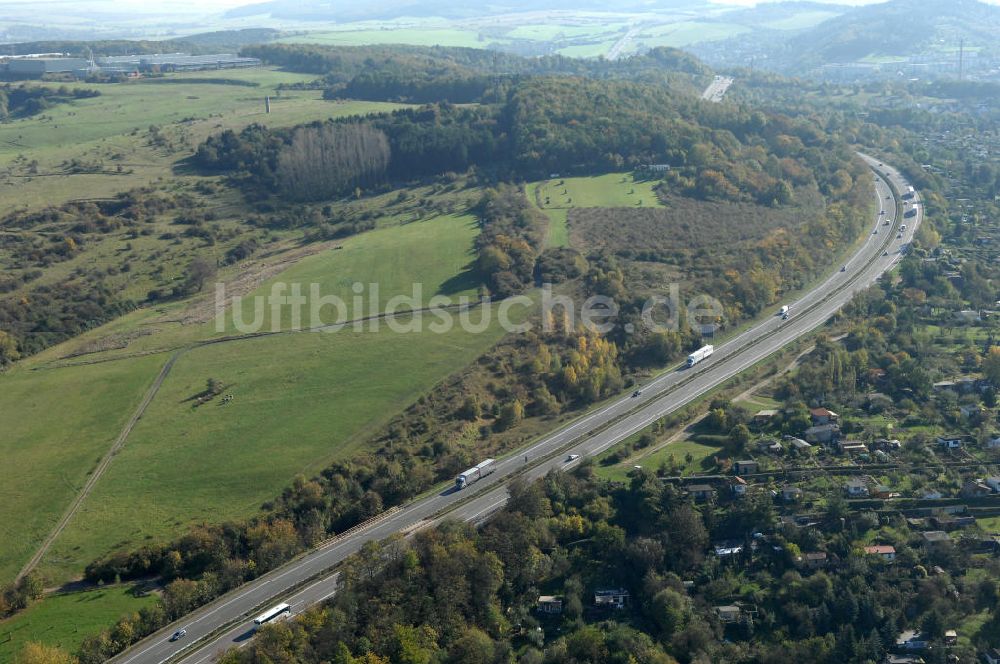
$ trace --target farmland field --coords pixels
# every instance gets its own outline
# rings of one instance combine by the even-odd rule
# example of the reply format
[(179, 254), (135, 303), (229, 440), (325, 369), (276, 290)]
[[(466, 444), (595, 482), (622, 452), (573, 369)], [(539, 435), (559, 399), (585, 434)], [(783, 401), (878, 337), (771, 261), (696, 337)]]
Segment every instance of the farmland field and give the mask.
[(439, 28), (416, 29), (402, 27), (393, 29), (338, 30), (323, 32), (315, 32), (302, 36), (289, 37), (279, 41), (299, 43), (313, 43), (329, 45), (403, 44), (425, 46), (437, 46), (482, 48), (493, 40), (482, 35), (476, 30), (443, 27)]
[(54, 595), (7, 620), (0, 622), (0, 664), (7, 664), (13, 661), (17, 653), (26, 642), (39, 642), (73, 652), (86, 637), (96, 633), (114, 622), (123, 615), (134, 612), (157, 601), (155, 595), (135, 596), (127, 586), (116, 586), (88, 591)]

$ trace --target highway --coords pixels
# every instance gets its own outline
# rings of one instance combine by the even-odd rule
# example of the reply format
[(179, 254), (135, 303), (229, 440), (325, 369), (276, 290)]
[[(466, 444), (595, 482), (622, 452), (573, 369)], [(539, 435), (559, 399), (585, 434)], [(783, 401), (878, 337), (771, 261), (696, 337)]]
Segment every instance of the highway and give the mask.
[(713, 80), (705, 90), (700, 99), (717, 103), (722, 101), (729, 88), (734, 82), (734, 78), (718, 75), (716, 75)]
[[(922, 218), (922, 205), (914, 217), (906, 217), (896, 203), (911, 207), (891, 194), (887, 179), (901, 195), (909, 185), (898, 172), (862, 154), (871, 167), (882, 174), (874, 180), (881, 213), (869, 228), (869, 236), (843, 267), (789, 305), (789, 319), (771, 316), (717, 347), (713, 356), (692, 368), (667, 371), (641, 387), (639, 397), (622, 396), (586, 414), (496, 464), (496, 472), (460, 492), (450, 488), (419, 499), (367, 524), (329, 541), (273, 571), (233, 591), (154, 634), (111, 660), (117, 664), (158, 664), (175, 659), (186, 664), (206, 664), (227, 648), (247, 644), (252, 636), (252, 618), (262, 610), (283, 601), (291, 604), (294, 613), (335, 593), (337, 576), (332, 569), (368, 541), (383, 539), (395, 533), (409, 533), (443, 518), (480, 522), (503, 505), (507, 498), (506, 481), (515, 473), (537, 478), (556, 468), (568, 469), (580, 461), (567, 462), (568, 454), (586, 456), (598, 454), (660, 418), (690, 402), (823, 324), (857, 292), (866, 288), (901, 259), (901, 249), (910, 242)], [(187, 635), (175, 642), (168, 640), (172, 632), (183, 627)], [(901, 238), (896, 238), (900, 222), (908, 225)]]

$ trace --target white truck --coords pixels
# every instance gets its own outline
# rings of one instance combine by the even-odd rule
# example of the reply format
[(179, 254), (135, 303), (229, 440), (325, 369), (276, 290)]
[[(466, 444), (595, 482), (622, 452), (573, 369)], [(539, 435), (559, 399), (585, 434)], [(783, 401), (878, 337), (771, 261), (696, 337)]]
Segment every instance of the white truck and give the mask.
[(495, 471), (495, 460), (490, 458), (459, 474), (455, 479), (456, 489), (460, 490), (469, 485), (479, 480)]
[(691, 367), (707, 358), (714, 353), (714, 346), (710, 345), (707, 345), (700, 348), (688, 356), (687, 361), (687, 366)]
[(780, 308), (778, 315), (783, 318), (787, 318), (789, 311), (789, 305), (785, 305)]

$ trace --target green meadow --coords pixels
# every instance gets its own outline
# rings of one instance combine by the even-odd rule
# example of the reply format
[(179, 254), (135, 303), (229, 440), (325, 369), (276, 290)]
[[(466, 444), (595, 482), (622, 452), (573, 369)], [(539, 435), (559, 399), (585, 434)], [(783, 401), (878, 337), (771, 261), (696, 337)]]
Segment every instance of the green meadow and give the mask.
[[(81, 198), (104, 197), (163, 178), (178, 177), (177, 161), (193, 153), (198, 143), (208, 136), (226, 129), (238, 130), (253, 122), (273, 126), (289, 126), (312, 120), (394, 110), (402, 105), (376, 102), (322, 100), (322, 90), (277, 91), (278, 84), (293, 84), (310, 80), (315, 77), (263, 68), (223, 72), (175, 74), (165, 78), (101, 84), (80, 83), (69, 86), (98, 89), (101, 96), (53, 106), (40, 115), (0, 124), (0, 213)], [(101, 167), (98, 172), (71, 172), (65, 165), (72, 160)], [(271, 113), (265, 113), (264, 96), (271, 96)], [(149, 128), (154, 127), (163, 140), (154, 141)]]
[(0, 549), (0, 583), (10, 581), (58, 520), (126, 422), (163, 363), (162, 357), (140, 357), (128, 362), (87, 365), (51, 371), (18, 369), (0, 375), (0, 453), (5, 461), (0, 466), (0, 538), (5, 543)]
[[(503, 336), (499, 326), (493, 325), (481, 335), (455, 330), (445, 334), (399, 334), (389, 330), (357, 332), (347, 329), (333, 333), (306, 333), (258, 338), (202, 347), (187, 352), (178, 362), (127, 443), (43, 561), (41, 570), (49, 578), (62, 580), (78, 575), (89, 561), (117, 546), (130, 546), (179, 534), (192, 523), (220, 521), (248, 516), (273, 497), (298, 473), (313, 474), (331, 461), (355, 453), (378, 428), (445, 377), (472, 362)], [(221, 381), (233, 399), (226, 404), (219, 399), (197, 406), (190, 398), (203, 390), (209, 377)]]
[[(504, 332), (495, 323), (479, 334), (456, 329), (440, 335), (426, 328), (438, 319), (427, 316), (419, 333), (397, 333), (382, 321), (378, 330), (346, 328), (335, 332), (292, 332), (194, 347), (184, 352), (119, 454), (50, 551), (41, 568), (46, 577), (60, 581), (75, 577), (90, 560), (111, 549), (175, 535), (191, 524), (246, 517), (279, 492), (297, 473), (314, 473), (333, 460), (355, 453), (375, 430), (447, 376), (462, 369), (497, 342)], [(345, 240), (341, 249), (328, 249), (303, 259), (264, 283), (253, 294), (267, 295), (275, 282), (320, 284), (322, 295), (336, 294), (350, 304), (353, 283), (379, 283), (379, 309), (394, 295), (411, 295), (414, 283), (421, 283), (425, 300), (437, 294), (474, 296), (478, 281), (470, 271), (477, 228), (469, 215), (444, 215), (395, 227), (380, 228)], [(166, 345), (180, 346), (218, 335), (211, 320), (197, 325), (164, 327), (139, 338), (114, 360), (95, 365), (149, 381), (168, 356), (139, 354)], [(234, 400), (224, 404), (219, 400), (197, 406), (191, 398), (203, 390), (209, 377), (220, 381)], [(72, 376), (82, 368), (70, 367), (31, 372), (48, 377), (52, 394), (67, 392), (59, 376)], [(25, 444), (45, 433), (37, 427), (26, 427)], [(135, 400), (117, 402), (121, 417), (127, 417)], [(287, 309), (280, 314), (286, 330), (290, 322)], [(114, 358), (115, 353), (97, 353), (90, 357)], [(470, 320), (479, 322), (482, 311), (473, 311)], [(76, 415), (65, 423), (74, 426)]]
[(38, 642), (73, 652), (87, 636), (97, 633), (123, 616), (136, 611), (157, 601), (155, 595), (134, 595), (130, 586), (113, 586), (94, 590), (53, 595), (6, 620), (0, 622), (0, 664), (12, 662), (21, 648), (28, 642)]
[(527, 196), (549, 219), (549, 227), (546, 241), (549, 246), (558, 247), (569, 245), (569, 235), (567, 223), (567, 211), (572, 208), (605, 207), (663, 207), (653, 188), (658, 181), (637, 179), (630, 173), (611, 173), (599, 176), (556, 178), (530, 183), (526, 187)]

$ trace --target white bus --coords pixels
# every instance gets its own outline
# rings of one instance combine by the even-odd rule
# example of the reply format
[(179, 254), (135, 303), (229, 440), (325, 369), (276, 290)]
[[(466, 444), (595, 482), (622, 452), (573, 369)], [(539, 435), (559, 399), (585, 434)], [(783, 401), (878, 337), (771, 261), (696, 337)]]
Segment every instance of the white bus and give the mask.
[(254, 619), (253, 623), (257, 626), (274, 621), (280, 617), (284, 617), (290, 613), (291, 606), (286, 603), (282, 603), (273, 607)]

